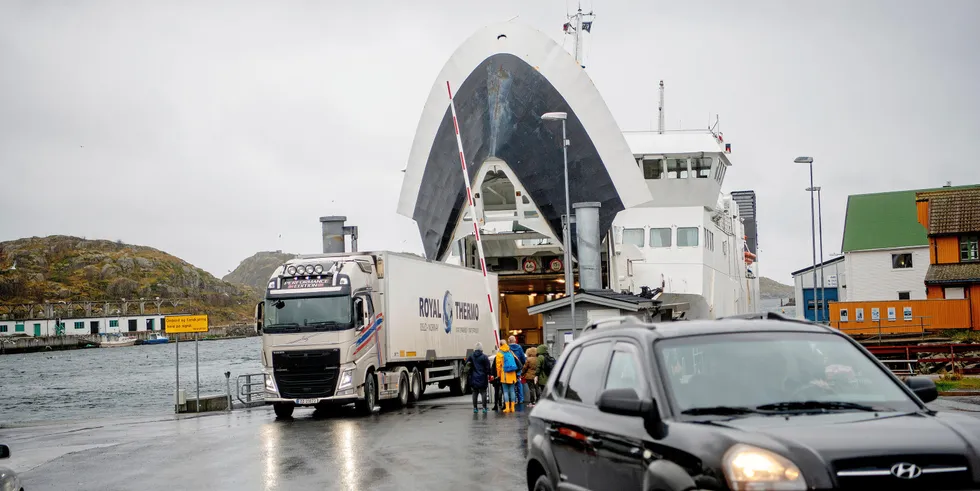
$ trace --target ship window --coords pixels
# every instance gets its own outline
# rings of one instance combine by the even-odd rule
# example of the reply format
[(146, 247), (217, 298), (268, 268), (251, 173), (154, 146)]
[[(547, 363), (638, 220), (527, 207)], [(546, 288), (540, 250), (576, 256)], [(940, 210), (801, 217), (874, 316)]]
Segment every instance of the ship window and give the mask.
[(644, 247), (644, 230), (641, 228), (634, 228), (632, 229), (624, 229), (623, 234), (623, 244), (631, 244), (637, 247)]
[(705, 228), (705, 241), (704, 248), (713, 251), (714, 249), (714, 239), (713, 232)]
[(679, 227), (677, 230), (677, 242), (679, 247), (695, 247), (699, 245), (699, 232), (698, 227)]
[(667, 159), (667, 177), (670, 179), (676, 179), (680, 178), (683, 179), (688, 177), (688, 164), (687, 159)]
[(671, 238), (671, 228), (650, 228), (650, 247), (660, 248), (671, 247), (672, 243)]
[(719, 160), (718, 161), (717, 165), (714, 179), (720, 183), (723, 181), (726, 171), (727, 167), (723, 161)]
[(642, 166), (644, 177), (644, 179), (664, 179), (664, 164), (663, 159), (644, 159), (642, 162)]
[(708, 157), (701, 158), (695, 158), (691, 159), (691, 168), (693, 175), (697, 178), (708, 178), (710, 175), (712, 158)]

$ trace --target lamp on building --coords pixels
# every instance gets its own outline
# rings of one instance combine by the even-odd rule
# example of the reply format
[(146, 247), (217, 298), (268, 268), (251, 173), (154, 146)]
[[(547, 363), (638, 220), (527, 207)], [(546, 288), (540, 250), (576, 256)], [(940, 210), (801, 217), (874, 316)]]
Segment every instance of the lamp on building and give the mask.
[(564, 166), (565, 202), (566, 211), (563, 226), (564, 255), (565, 285), (566, 294), (570, 297), (571, 320), (573, 333), (577, 334), (578, 330), (575, 322), (574, 287), (573, 266), (571, 258), (570, 243), (571, 230), (570, 229), (571, 211), (569, 192), (568, 164), (567, 151), (569, 144), (566, 134), (566, 128), (567, 112), (547, 112), (540, 117), (544, 121), (561, 121), (562, 125), (562, 142)]

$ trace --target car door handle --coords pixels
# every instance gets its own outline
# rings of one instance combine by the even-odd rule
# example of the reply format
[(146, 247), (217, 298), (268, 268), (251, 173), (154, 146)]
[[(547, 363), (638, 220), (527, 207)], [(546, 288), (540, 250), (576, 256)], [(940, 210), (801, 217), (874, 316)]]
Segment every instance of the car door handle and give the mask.
[(602, 439), (591, 436), (587, 436), (585, 441), (594, 447), (601, 447), (603, 443)]

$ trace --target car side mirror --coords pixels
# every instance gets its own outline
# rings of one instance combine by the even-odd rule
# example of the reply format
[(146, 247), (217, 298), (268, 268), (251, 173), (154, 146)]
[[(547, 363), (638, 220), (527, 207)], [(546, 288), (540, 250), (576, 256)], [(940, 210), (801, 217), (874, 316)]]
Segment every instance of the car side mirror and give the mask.
[(906, 379), (905, 383), (922, 401), (926, 403), (934, 401), (938, 398), (938, 390), (934, 382), (931, 378), (924, 376), (913, 376)]
[(597, 405), (600, 411), (612, 414), (627, 416), (634, 416), (643, 418), (644, 426), (652, 438), (659, 439), (666, 435), (666, 428), (660, 416), (658, 404), (655, 399), (641, 399), (633, 388), (621, 388), (619, 389), (609, 389), (602, 392), (599, 397)]
[(0, 459), (2, 459), (9, 458), (11, 454), (9, 447), (5, 445), (0, 445)]

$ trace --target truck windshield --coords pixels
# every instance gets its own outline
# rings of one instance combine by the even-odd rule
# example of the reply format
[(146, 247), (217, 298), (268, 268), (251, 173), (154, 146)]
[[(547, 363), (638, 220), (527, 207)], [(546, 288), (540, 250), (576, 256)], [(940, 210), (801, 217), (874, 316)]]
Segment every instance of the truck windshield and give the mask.
[(266, 300), (264, 331), (271, 334), (278, 333), (307, 332), (330, 330), (344, 330), (353, 328), (351, 313), (351, 298), (347, 295), (342, 296), (270, 299)]
[(656, 360), (667, 380), (668, 392), (673, 400), (676, 412), (684, 414), (707, 414), (713, 408), (738, 408), (769, 412), (848, 410), (915, 411), (921, 409), (893, 379), (871, 359), (844, 339), (835, 335), (814, 333), (769, 332), (709, 335), (660, 340), (655, 343)]

